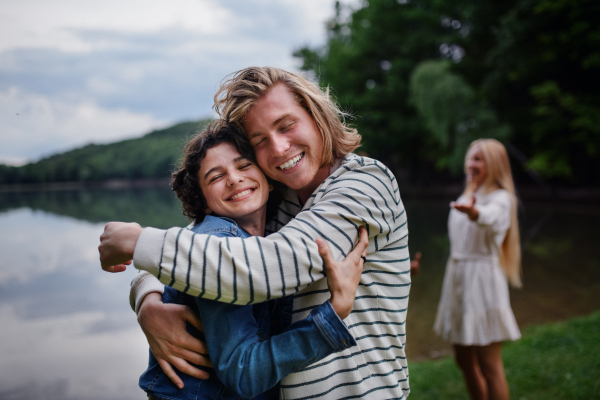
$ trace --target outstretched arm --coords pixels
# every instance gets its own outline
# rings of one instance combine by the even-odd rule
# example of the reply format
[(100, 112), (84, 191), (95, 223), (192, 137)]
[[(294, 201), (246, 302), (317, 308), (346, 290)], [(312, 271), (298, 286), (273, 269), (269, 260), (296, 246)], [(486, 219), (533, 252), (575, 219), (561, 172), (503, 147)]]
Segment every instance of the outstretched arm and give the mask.
[(466, 214), (471, 221), (476, 221), (479, 216), (479, 211), (475, 204), (476, 200), (476, 196), (474, 194), (471, 199), (466, 204), (455, 202), (450, 202), (450, 206), (463, 213)]
[(496, 232), (505, 231), (510, 226), (512, 202), (509, 194), (502, 189), (491, 194), (486, 204), (476, 204), (476, 197), (472, 196), (471, 200), (465, 204), (451, 202), (450, 206), (467, 215), (469, 219), (481, 226), (487, 227)]

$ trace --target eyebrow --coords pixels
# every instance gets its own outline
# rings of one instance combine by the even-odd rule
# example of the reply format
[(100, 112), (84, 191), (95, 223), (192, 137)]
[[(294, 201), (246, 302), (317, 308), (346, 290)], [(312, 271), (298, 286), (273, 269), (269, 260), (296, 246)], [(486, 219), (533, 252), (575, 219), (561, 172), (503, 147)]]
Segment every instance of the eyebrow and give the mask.
[[(211, 173), (223, 168), (222, 166), (212, 167), (209, 171), (208, 170), (204, 176), (204, 179), (206, 179), (210, 173)], [(243, 156), (239, 156), (233, 160), (233, 163), (235, 163), (245, 159), (247, 159), (247, 158)]]
[[(272, 126), (274, 126), (278, 125), (281, 121), (285, 119), (291, 115), (291, 113), (285, 113), (273, 122)], [(250, 134), (248, 139), (250, 140), (259, 135), (260, 135), (260, 132), (254, 132)]]

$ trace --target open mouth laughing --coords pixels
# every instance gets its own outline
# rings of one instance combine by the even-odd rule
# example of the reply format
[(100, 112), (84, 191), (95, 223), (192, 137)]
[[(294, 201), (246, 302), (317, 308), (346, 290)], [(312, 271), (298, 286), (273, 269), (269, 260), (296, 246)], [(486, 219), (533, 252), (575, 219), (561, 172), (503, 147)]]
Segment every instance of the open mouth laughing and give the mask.
[(255, 189), (247, 189), (232, 196), (227, 199), (228, 201), (232, 201), (237, 199), (248, 195), (254, 192), (257, 189), (253, 188)]
[(304, 154), (304, 152), (296, 156), (277, 167), (279, 169), (284, 170), (288, 170), (292, 168), (297, 165), (299, 161), (303, 158)]

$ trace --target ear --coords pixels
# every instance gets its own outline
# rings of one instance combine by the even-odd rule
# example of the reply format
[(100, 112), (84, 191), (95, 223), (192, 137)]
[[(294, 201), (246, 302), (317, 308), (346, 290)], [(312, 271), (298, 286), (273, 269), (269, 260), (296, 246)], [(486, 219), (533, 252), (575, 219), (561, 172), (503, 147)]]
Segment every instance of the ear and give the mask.
[(274, 190), (274, 186), (271, 184), (269, 184), (268, 189), (269, 187), (269, 192), (273, 191)]
[(204, 209), (205, 215), (208, 215), (212, 213), (212, 211), (207, 207)]

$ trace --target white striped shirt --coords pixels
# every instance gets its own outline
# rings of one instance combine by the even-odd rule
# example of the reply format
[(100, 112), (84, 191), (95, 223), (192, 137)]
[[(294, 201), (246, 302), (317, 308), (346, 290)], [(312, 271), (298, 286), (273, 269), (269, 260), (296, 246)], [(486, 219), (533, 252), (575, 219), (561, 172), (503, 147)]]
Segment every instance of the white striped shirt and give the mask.
[[(312, 308), (321, 304), (330, 297), (324, 273), (324, 265), (314, 240), (320, 236), (327, 242), (334, 258), (341, 260), (351, 251), (358, 238), (358, 229), (361, 225), (367, 227), (369, 239), (368, 253), (352, 312), (345, 320), (358, 345), (330, 356), (281, 380), (281, 399), (355, 399), (368, 397), (374, 399), (401, 399), (409, 394), (407, 363), (404, 350), (406, 313), (410, 286), (410, 268), (407, 221), (395, 178), (384, 165), (375, 160), (350, 154), (343, 160), (343, 164), (328, 177), (302, 207), (295, 192), (288, 191), (275, 220), (267, 226), (267, 231), (274, 232), (266, 237), (238, 238), (221, 238), (196, 234), (183, 228), (172, 228), (166, 231), (146, 227), (138, 240), (134, 256), (135, 266), (156, 276), (164, 283), (189, 294), (236, 304), (249, 304), (295, 293), (293, 322), (306, 317)], [(143, 290), (133, 285), (133, 292)]]

